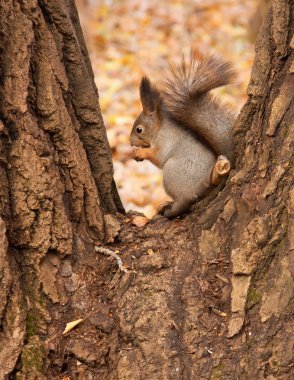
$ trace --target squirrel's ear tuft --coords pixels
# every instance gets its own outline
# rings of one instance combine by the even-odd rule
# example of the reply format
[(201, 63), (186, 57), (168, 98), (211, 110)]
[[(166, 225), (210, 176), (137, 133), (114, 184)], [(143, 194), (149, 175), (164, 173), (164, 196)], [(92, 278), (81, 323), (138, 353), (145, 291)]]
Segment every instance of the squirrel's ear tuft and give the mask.
[(159, 111), (161, 103), (161, 97), (159, 92), (156, 87), (153, 86), (150, 81), (146, 76), (144, 76), (141, 81), (140, 88), (140, 96), (143, 109), (143, 111), (147, 116), (147, 114), (155, 111)]

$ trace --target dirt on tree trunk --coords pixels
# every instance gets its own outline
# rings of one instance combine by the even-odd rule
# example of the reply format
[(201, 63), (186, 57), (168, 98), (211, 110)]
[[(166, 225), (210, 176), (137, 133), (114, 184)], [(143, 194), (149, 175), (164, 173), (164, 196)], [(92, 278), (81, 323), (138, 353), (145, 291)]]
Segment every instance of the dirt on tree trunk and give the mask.
[[(0, 3), (0, 177), (0, 317), (0, 379), (111, 379), (115, 380), (200, 379), (290, 379), (294, 377), (294, 321), (293, 317), (294, 235), (293, 141), (294, 129), (294, 2), (278, 0), (273, 1), (257, 40), (255, 61), (248, 89), (248, 99), (239, 116), (234, 129), (237, 157), (236, 165), (223, 189), (212, 193), (183, 218), (171, 221), (159, 216), (140, 228), (135, 213), (124, 214), (112, 177), (112, 164), (91, 67), (73, 0), (11, 1)], [(62, 335), (66, 323), (83, 319), (68, 334)]]

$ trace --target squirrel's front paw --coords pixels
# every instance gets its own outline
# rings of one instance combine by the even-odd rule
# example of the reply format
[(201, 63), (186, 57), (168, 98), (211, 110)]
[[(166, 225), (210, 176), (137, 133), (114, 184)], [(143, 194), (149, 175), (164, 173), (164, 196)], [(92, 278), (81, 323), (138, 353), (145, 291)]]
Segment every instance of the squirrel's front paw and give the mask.
[(134, 159), (138, 162), (144, 161), (144, 158), (138, 157), (134, 157)]
[(142, 148), (137, 148), (139, 149), (136, 149), (132, 152), (131, 157), (135, 160), (139, 162), (144, 160), (145, 157), (143, 157)]

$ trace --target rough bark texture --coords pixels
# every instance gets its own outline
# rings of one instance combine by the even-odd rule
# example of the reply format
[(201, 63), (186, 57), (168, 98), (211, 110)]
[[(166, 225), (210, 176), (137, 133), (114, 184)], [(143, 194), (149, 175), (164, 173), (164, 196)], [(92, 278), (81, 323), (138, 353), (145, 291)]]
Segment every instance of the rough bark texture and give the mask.
[[(223, 190), (210, 196), (195, 206), (194, 211), (181, 220), (169, 221), (161, 217), (142, 227), (134, 226), (131, 215), (111, 217), (120, 206), (112, 184), (112, 168), (89, 63), (72, 3), (53, 1), (6, 3), (1, 5), (1, 120), (1, 178), (0, 265), (2, 286), (0, 292), (1, 331), (0, 377), (39, 379), (134, 379), (290, 379), (294, 377), (293, 359), (294, 221), (293, 155), (294, 111), (294, 2), (274, 0), (257, 41), (256, 57), (248, 90), (249, 97), (235, 125), (235, 138), (239, 155), (236, 166)], [(103, 239), (113, 251), (118, 251), (128, 272), (118, 271), (115, 258), (94, 251), (93, 244)], [(61, 335), (65, 323), (81, 318), (86, 319), (66, 336)]]
[(57, 276), (61, 263), (68, 263), (83, 252), (88, 244), (92, 245), (93, 240), (107, 240), (109, 220), (108, 214), (122, 209), (113, 181), (111, 155), (98, 103), (98, 96), (91, 67), (79, 24), (77, 12), (73, 1), (11, 1), (0, 1), (0, 52), (1, 56), (0, 71), (0, 212), (0, 275), (1, 279), (0, 300), (1, 340), (0, 365), (1, 380), (14, 369), (18, 360), (24, 377), (39, 378), (45, 363), (45, 349), (43, 340), (50, 320), (49, 305), (59, 302), (65, 306), (68, 296), (57, 292), (55, 285), (59, 280)]

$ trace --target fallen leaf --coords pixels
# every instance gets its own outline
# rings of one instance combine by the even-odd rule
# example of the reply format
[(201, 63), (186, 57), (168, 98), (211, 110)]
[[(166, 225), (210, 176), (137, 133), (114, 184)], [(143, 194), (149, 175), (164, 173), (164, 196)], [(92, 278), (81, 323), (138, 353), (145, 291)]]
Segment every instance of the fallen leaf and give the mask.
[(72, 321), (66, 324), (66, 326), (62, 334), (63, 335), (67, 334), (70, 331), (76, 326), (84, 320), (82, 319), (77, 319), (79, 320)]
[(146, 217), (142, 216), (136, 216), (132, 218), (132, 224), (138, 227), (142, 227), (148, 223), (149, 221), (150, 220)]

